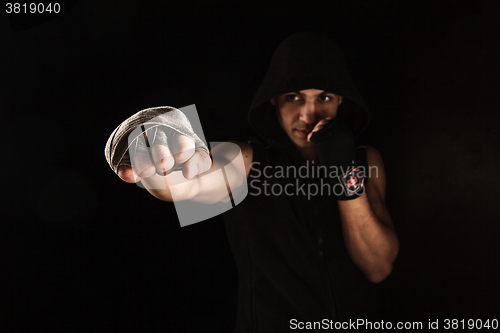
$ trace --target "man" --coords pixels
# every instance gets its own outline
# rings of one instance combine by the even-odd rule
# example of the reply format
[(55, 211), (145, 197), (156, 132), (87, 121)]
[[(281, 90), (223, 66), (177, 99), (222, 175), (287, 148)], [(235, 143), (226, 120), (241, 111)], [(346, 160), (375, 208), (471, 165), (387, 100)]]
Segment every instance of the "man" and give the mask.
[[(326, 320), (341, 321), (366, 317), (372, 309), (372, 283), (380, 282), (390, 274), (399, 246), (390, 216), (385, 205), (385, 174), (381, 156), (373, 147), (354, 147), (354, 135), (362, 131), (369, 121), (369, 114), (363, 100), (352, 83), (338, 47), (325, 36), (313, 33), (299, 33), (291, 36), (280, 45), (274, 53), (271, 65), (254, 99), (248, 115), (249, 122), (264, 142), (237, 143), (242, 151), (250, 192), (243, 202), (224, 214), (227, 233), (239, 273), (237, 332), (281, 332)], [(137, 160), (135, 170), (126, 165), (114, 166), (120, 178), (131, 183), (141, 180), (150, 193), (162, 200), (173, 201), (169, 189), (155, 189), (147, 183), (176, 169), (183, 169), (176, 177), (199, 180), (186, 183), (185, 200), (206, 193), (205, 198), (212, 198), (213, 189), (208, 176), (196, 177), (210, 170), (211, 160), (206, 150), (197, 148), (194, 140), (186, 135), (176, 135), (168, 145), (154, 145), (152, 164), (149, 159)], [(318, 165), (329, 170), (320, 177), (296, 173), (298, 169), (313, 171)]]

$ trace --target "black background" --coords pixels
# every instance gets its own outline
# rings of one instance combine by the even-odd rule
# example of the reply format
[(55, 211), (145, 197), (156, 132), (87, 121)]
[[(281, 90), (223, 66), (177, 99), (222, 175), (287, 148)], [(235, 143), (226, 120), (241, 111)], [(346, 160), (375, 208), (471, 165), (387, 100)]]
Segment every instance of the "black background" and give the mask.
[(66, 331), (107, 331), (229, 332), (234, 328), (237, 277), (221, 217), (181, 228), (173, 206), (152, 198), (146, 191), (121, 181), (107, 166), (103, 152), (107, 137), (120, 122), (142, 108), (162, 105), (183, 106), (196, 103), (207, 141), (243, 140), (252, 132), (246, 122), (246, 113), (276, 46), (292, 33), (305, 30), (323, 31), (335, 39), (343, 50), (354, 80), (369, 106), (374, 120), (359, 142), (374, 145), (383, 155), (388, 176), (388, 205), (402, 245), (391, 276), (381, 284), (384, 320), (426, 321), (440, 319), (499, 318), (500, 276), (498, 143), (499, 31), (499, 3), (494, 1), (364, 1), (291, 2), (276, 4), (210, 2), (190, 3), (150, 1), (66, 2), (66, 13), (53, 19), (0, 15), (0, 118), (2, 201), (0, 232), (0, 331), (46, 329)]

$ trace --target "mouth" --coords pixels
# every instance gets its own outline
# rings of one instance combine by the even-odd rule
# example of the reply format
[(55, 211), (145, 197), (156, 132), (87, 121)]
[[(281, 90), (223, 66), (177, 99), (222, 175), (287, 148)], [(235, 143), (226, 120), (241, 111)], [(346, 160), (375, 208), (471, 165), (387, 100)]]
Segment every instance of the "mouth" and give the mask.
[(307, 130), (309, 129), (295, 129), (295, 130), (299, 136), (300, 137), (306, 139), (309, 134), (312, 130), (313, 129)]

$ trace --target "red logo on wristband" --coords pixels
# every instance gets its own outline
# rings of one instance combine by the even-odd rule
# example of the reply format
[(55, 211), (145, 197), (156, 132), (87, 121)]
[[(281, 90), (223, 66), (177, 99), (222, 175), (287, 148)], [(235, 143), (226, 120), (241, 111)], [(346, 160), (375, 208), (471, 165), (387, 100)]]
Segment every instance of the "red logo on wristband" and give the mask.
[(358, 168), (355, 168), (349, 172), (345, 175), (341, 177), (342, 184), (344, 185), (345, 191), (346, 196), (352, 196), (355, 194), (359, 193), (363, 190), (364, 182), (364, 172)]

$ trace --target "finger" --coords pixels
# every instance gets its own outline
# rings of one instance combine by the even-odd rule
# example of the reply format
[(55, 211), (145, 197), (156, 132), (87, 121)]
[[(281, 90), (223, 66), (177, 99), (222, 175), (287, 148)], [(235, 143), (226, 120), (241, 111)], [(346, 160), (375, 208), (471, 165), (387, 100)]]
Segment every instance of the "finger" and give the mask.
[(150, 177), (154, 175), (156, 171), (155, 167), (149, 155), (135, 154), (131, 155), (131, 159), (133, 171), (141, 178), (146, 178)]
[(119, 177), (123, 180), (128, 183), (135, 183), (141, 180), (141, 179), (134, 170), (131, 166), (127, 166), (123, 165), (119, 166), (117, 172)]
[(328, 117), (323, 119), (319, 122), (318, 122), (317, 126), (319, 126), (323, 127), (327, 125), (329, 122), (330, 124), (331, 119), (333, 119), (332, 117)]
[(172, 171), (174, 166), (175, 160), (169, 148), (160, 144), (158, 144), (153, 146), (152, 150), (151, 150), (155, 168), (157, 174), (160, 175), (165, 176)]
[(210, 157), (207, 153), (203, 151), (197, 150), (193, 155), (184, 165), (182, 169), (183, 175), (186, 179), (192, 179), (197, 175), (201, 174), (210, 170), (212, 165), (212, 161)]
[(325, 125), (323, 121), (323, 120), (319, 122), (308, 135), (307, 137), (307, 141), (310, 141), (311, 136), (316, 132), (323, 128)]
[(169, 146), (173, 155), (175, 158), (175, 168), (179, 168), (194, 155), (195, 151), (195, 144), (193, 140), (188, 137), (181, 134), (177, 134), (170, 139)]
[(150, 177), (155, 174), (156, 171), (152, 160), (150, 156), (150, 149), (148, 143), (146, 142), (147, 138), (146, 133), (142, 133), (130, 144), (129, 151), (130, 159), (132, 166), (134, 172), (142, 178), (146, 178)]
[(316, 132), (320, 130), (326, 126), (334, 117), (326, 117), (316, 124), (316, 125), (313, 129), (308, 135), (307, 137), (307, 141), (310, 141), (311, 136)]

